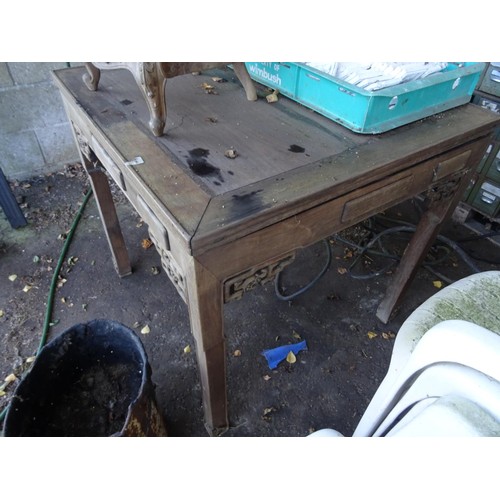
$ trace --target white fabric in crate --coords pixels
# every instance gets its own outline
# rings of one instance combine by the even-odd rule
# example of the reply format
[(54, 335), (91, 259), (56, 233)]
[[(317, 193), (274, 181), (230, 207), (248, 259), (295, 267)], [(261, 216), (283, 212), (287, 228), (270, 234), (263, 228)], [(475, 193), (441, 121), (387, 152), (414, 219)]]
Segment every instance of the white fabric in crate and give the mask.
[(432, 74), (443, 70), (448, 64), (444, 62), (345, 62), (327, 63), (305, 62), (306, 65), (351, 84), (355, 85), (368, 91), (374, 91), (407, 82), (426, 77)]

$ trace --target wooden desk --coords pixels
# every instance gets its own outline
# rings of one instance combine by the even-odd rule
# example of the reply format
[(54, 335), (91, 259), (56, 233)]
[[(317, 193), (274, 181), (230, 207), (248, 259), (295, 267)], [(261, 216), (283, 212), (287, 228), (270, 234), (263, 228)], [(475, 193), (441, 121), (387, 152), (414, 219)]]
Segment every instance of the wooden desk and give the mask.
[[(207, 430), (214, 434), (228, 425), (223, 317), (223, 303), (240, 298), (243, 293), (270, 279), (293, 260), (295, 250), (305, 247), (413, 196), (425, 192), (429, 203), (376, 315), (386, 323), (445, 220), (457, 204), (487, 146), (489, 138), (500, 117), (473, 105), (466, 105), (378, 136), (358, 135), (285, 98), (271, 105), (263, 97), (263, 87), (258, 87), (261, 98), (249, 103), (231, 70), (212, 72), (228, 81), (216, 83), (207, 75), (184, 75), (168, 82), (169, 111), (164, 137), (155, 137), (148, 128), (149, 112), (137, 86), (128, 71), (114, 70), (103, 73), (98, 93), (89, 91), (82, 80), (83, 68), (70, 68), (54, 72), (81, 153), (81, 157), (94, 189), (118, 273), (123, 276), (132, 271), (103, 168), (107, 170), (148, 225), (151, 237), (160, 254), (164, 269), (187, 304), (200, 372)], [(231, 159), (225, 156), (227, 149), (234, 149), (239, 156)], [(205, 82), (215, 87), (207, 94)]]

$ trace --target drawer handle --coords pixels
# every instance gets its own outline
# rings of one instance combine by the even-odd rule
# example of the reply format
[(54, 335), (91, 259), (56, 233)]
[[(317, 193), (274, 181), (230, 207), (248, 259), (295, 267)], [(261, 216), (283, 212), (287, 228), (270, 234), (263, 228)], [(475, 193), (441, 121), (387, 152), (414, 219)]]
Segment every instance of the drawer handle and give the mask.
[(500, 71), (496, 70), (493, 70), (490, 77), (492, 81), (500, 83)]
[(481, 196), (481, 199), (484, 203), (489, 204), (493, 204), (496, 198), (494, 195), (490, 195), (489, 193), (485, 192), (483, 192)]

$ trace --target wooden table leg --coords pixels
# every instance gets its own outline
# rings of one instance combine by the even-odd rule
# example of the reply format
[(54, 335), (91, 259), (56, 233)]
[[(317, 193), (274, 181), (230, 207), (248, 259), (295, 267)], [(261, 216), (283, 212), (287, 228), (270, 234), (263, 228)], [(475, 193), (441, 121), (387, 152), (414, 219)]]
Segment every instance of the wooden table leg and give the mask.
[(202, 389), (202, 398), (204, 410), (206, 427), (210, 435), (218, 435), (228, 428), (227, 398), (226, 389), (226, 366), (223, 317), (223, 304), (222, 283), (212, 273), (202, 266), (193, 258), (186, 279), (187, 288), (188, 306), (192, 332), (196, 343), (196, 350)]
[(427, 254), (442, 226), (456, 206), (469, 182), (470, 176), (461, 172), (449, 178), (445, 179), (431, 188), (427, 193), (428, 207), (426, 211), (422, 216), (411, 239), (405, 251), (402, 259), (388, 287), (388, 291), (379, 306), (376, 315), (382, 322), (387, 323), (393, 311), (398, 304), (404, 293), (409, 286), (421, 263)]
[(112, 254), (114, 266), (119, 276), (123, 277), (131, 274), (131, 267), (127, 249), (119, 223), (110, 188), (108, 179), (103, 169), (95, 164), (98, 162), (91, 163), (85, 157), (83, 163), (86, 171), (89, 177), (96, 200), (98, 209)]

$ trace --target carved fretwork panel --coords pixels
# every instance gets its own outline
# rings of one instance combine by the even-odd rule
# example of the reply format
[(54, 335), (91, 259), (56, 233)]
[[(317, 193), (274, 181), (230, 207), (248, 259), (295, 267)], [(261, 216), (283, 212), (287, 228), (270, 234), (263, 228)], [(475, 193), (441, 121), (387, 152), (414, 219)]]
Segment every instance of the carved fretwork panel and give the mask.
[(153, 233), (149, 231), (150, 238), (160, 255), (162, 266), (169, 278), (176, 288), (183, 300), (187, 303), (186, 285), (184, 276), (180, 267), (174, 259), (170, 251), (166, 250), (155, 237)]
[(224, 284), (224, 302), (241, 299), (244, 293), (253, 289), (259, 284), (264, 284), (274, 279), (278, 273), (293, 261), (296, 253), (292, 252), (273, 261), (261, 266), (252, 268), (238, 275), (227, 280)]
[(462, 178), (467, 175), (470, 169), (464, 169), (432, 185), (426, 193), (426, 197), (432, 202), (437, 202), (451, 199), (455, 194), (459, 188), (461, 183)]

